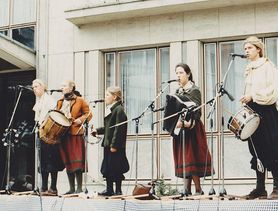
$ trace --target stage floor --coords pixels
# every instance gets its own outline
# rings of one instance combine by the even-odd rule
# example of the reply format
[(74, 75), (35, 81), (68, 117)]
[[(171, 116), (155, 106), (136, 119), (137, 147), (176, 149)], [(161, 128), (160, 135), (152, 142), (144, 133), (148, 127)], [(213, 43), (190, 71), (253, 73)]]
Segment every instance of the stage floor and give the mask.
[(14, 195), (0, 195), (0, 210), (7, 211), (13, 210), (20, 211), (37, 211), (41, 210), (46, 211), (72, 211), (76, 210), (81, 211), (85, 210), (108, 211), (130, 210), (149, 211), (163, 210), (166, 211), (180, 210), (217, 211), (215, 210), (224, 211), (278, 211), (278, 200), (245, 200), (235, 199), (237, 200), (222, 199), (218, 197), (213, 197), (213, 199), (187, 200), (177, 200), (169, 199), (155, 200), (119, 199), (105, 199), (100, 197), (92, 199), (88, 199), (79, 197), (65, 198), (44, 196), (44, 197), (29, 195), (16, 196)]

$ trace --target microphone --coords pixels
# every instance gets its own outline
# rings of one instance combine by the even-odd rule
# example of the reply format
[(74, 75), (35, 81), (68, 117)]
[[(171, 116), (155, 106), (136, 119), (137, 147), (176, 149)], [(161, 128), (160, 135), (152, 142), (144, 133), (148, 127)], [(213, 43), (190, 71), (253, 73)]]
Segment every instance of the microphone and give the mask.
[(49, 93), (58, 92), (62, 92), (62, 90), (60, 89), (53, 89), (49, 90), (51, 92)]
[(163, 81), (162, 84), (166, 83), (179, 82), (179, 80), (177, 79), (172, 79), (174, 80)]
[(97, 99), (99, 100), (90, 101), (90, 103), (98, 103), (105, 102), (105, 100), (103, 99)]
[(230, 53), (231, 56), (234, 57), (247, 58), (247, 56), (242, 54)]
[(33, 89), (31, 85), (25, 85), (27, 86), (20, 85), (17, 85), (13, 86), (8, 86), (8, 89), (14, 91), (19, 90), (17, 89), (22, 89), (26, 90), (33, 91)]
[(27, 90), (32, 91), (33, 91), (33, 89), (31, 85), (27, 85), (25, 86), (21, 85), (17, 85), (18, 88)]

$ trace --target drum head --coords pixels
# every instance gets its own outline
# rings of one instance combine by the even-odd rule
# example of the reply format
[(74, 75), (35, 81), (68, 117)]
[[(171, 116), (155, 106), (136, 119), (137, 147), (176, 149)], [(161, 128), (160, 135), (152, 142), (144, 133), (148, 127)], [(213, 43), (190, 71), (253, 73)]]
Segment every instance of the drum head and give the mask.
[(71, 122), (66, 118), (64, 114), (58, 111), (54, 110), (49, 112), (49, 116), (57, 123), (63, 126), (69, 127), (70, 125), (71, 127)]
[(242, 128), (241, 132), (240, 133), (240, 138), (241, 140), (245, 140), (249, 138), (257, 129), (260, 123), (260, 118), (257, 114), (253, 114), (246, 122)]

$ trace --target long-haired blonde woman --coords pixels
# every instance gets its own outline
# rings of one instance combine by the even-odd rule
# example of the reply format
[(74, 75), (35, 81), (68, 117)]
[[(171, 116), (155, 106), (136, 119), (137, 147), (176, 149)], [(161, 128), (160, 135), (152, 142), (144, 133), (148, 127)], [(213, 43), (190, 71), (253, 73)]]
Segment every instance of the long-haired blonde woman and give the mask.
[[(249, 62), (245, 70), (245, 92), (240, 101), (245, 104), (246, 104), (259, 114), (261, 118), (258, 128), (248, 141), (249, 149), (252, 156), (251, 163), (251, 168), (256, 171), (257, 181), (256, 188), (247, 195), (247, 199), (264, 198), (268, 197), (265, 188), (265, 171), (261, 172), (257, 170), (257, 156), (261, 161), (265, 168), (271, 171), (273, 176), (273, 191), (267, 199), (278, 199), (278, 113), (276, 108), (278, 97), (278, 72), (275, 66), (268, 59), (264, 57), (264, 45), (261, 40), (256, 37), (252, 36), (245, 40), (244, 47), (245, 54)], [(253, 142), (257, 155), (256, 154), (252, 145)]]
[[(57, 187), (57, 183), (58, 171), (62, 171), (64, 169), (64, 165), (61, 159), (59, 149), (59, 145), (55, 144), (48, 144), (41, 140), (40, 141), (40, 151), (39, 155), (40, 159), (40, 169), (42, 178), (41, 195), (51, 195), (55, 196), (58, 194)], [(36, 97), (36, 102), (33, 108), (35, 112), (35, 120), (40, 127), (46, 119), (47, 115), (50, 110), (54, 109), (56, 104), (54, 99), (46, 92), (47, 88), (46, 84), (40, 79), (35, 79), (32, 83), (33, 90)], [(48, 179), (49, 173), (51, 176), (51, 184), (48, 190)]]

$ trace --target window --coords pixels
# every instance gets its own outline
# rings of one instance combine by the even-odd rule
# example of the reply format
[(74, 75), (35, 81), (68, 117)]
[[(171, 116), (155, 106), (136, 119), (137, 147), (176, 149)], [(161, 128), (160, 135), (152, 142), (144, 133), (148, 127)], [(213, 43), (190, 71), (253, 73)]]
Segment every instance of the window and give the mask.
[(106, 84), (105, 86), (106, 88), (110, 86), (114, 86), (115, 84), (116, 77), (115, 74), (115, 69), (116, 65), (115, 60), (115, 53), (107, 53), (105, 59), (105, 63), (106, 79)]
[(277, 68), (278, 64), (278, 38), (276, 37), (272, 38), (266, 38), (266, 48), (265, 46), (266, 51), (266, 55), (276, 66)]
[(0, 34), (7, 36), (8, 36), (8, 30), (0, 30)]
[(34, 27), (25, 27), (27, 28), (23, 28), (13, 29), (12, 32), (12, 39), (13, 39), (32, 49), (34, 49)]
[[(137, 117), (143, 113), (152, 102), (161, 89), (163, 88), (165, 84), (160, 85), (162, 81), (166, 81), (170, 79), (169, 47), (163, 47), (159, 48), (155, 48), (135, 50), (126, 51), (110, 52), (105, 54), (105, 59), (106, 87), (116, 85), (120, 86), (123, 91), (125, 109), (129, 120)], [(152, 160), (151, 156), (154, 152), (154, 159), (153, 161), (154, 167), (153, 171), (155, 179), (157, 174), (162, 174), (169, 178), (169, 172), (165, 172), (164, 169), (159, 170), (160, 166), (158, 163), (168, 161), (166, 157), (158, 157), (160, 150), (166, 147), (170, 147), (170, 142), (161, 140), (166, 137), (169, 138), (168, 136), (158, 132), (156, 131), (161, 131), (161, 124), (156, 124), (154, 128), (154, 139), (152, 139), (151, 132), (152, 114), (149, 108), (144, 116), (140, 118), (139, 127), (139, 135), (138, 157), (141, 157), (138, 161), (138, 173), (137, 177), (141, 179), (152, 178)], [(135, 160), (135, 147), (135, 121), (128, 122), (128, 130), (127, 155), (130, 160)], [(169, 86), (155, 103), (155, 108), (160, 108), (165, 102), (165, 95), (169, 93)], [(134, 161), (130, 163), (132, 169), (130, 178), (135, 178), (136, 170)], [(163, 116), (160, 111), (153, 114), (154, 122)], [(152, 149), (152, 143), (154, 143), (154, 149)]]
[[(127, 51), (122, 51), (114, 53), (106, 53), (105, 56), (106, 86), (116, 85), (114, 84), (120, 85), (123, 91), (126, 112), (129, 118), (135, 118), (142, 114), (148, 105), (150, 105), (161, 87), (156, 85), (161, 83), (162, 80), (169, 80), (170, 75), (169, 72), (169, 47), (162, 48), (156, 48)], [(151, 134), (151, 117), (149, 111), (140, 119), (139, 132), (141, 134)], [(135, 122), (129, 122), (128, 129), (129, 134), (135, 134)], [(161, 101), (156, 103), (155, 107), (161, 106)], [(166, 90), (164, 94), (165, 95), (169, 90)], [(118, 60), (118, 65), (114, 62)], [(156, 118), (160, 117), (157, 114)], [(118, 76), (119, 82), (117, 79)]]
[[(246, 142), (243, 142), (235, 138), (235, 135), (229, 131), (227, 126), (229, 119), (239, 111), (243, 105), (238, 101), (244, 92), (244, 73), (248, 60), (237, 57), (232, 60), (231, 53), (244, 54), (243, 43), (243, 39), (238, 41), (219, 42), (211, 43), (205, 43), (204, 46), (204, 86), (205, 100), (206, 102), (214, 98), (219, 87), (222, 82), (225, 75), (227, 73), (224, 86), (225, 90), (232, 95), (235, 99), (234, 101), (230, 101), (226, 94), (225, 95), (217, 99), (215, 112), (213, 116), (214, 128), (213, 126), (212, 134), (214, 138), (215, 148), (214, 153), (215, 161), (222, 159), (221, 148), (222, 145), (221, 134), (222, 111), (223, 112), (224, 122), (224, 166), (225, 164), (224, 172), (225, 178), (240, 178), (238, 177), (252, 178), (253, 176), (250, 172), (245, 170), (250, 168), (249, 162), (251, 158)], [(264, 38), (262, 39), (265, 44), (266, 54), (269, 59), (276, 65), (278, 60), (278, 38), (274, 37), (272, 38)], [(232, 171), (231, 170), (235, 164), (242, 160), (247, 161), (241, 163), (236, 172)], [(206, 118), (211, 110), (211, 106), (206, 106), (204, 117)], [(206, 119), (206, 130), (210, 136), (210, 121)], [(230, 66), (229, 72), (227, 74), (228, 66)], [(215, 162), (214, 164), (219, 165), (220, 163)], [(207, 139), (210, 141), (210, 137)]]
[(15, 40), (32, 49), (34, 49), (35, 37), (34, 30), (35, 32), (36, 12), (36, 0), (0, 0), (0, 33), (5, 35)]

